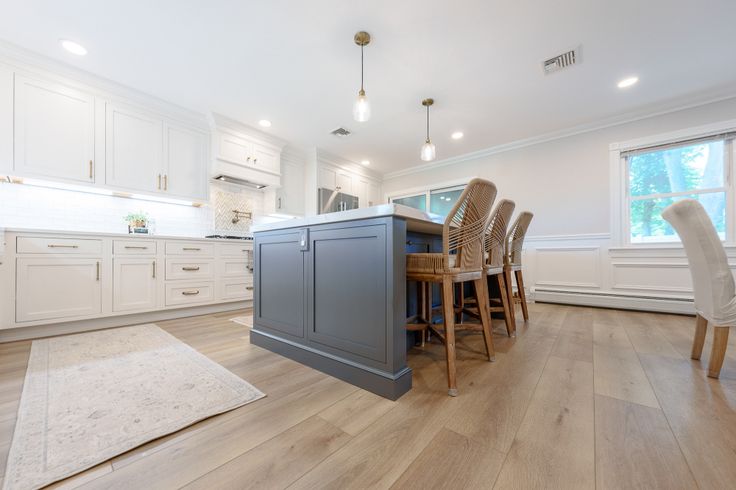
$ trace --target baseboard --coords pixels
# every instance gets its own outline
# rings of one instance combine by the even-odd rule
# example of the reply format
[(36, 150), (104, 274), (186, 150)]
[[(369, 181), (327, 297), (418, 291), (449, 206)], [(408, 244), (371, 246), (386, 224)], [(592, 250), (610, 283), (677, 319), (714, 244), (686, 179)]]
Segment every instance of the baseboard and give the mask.
[(253, 301), (239, 301), (233, 302), (199, 306), (169, 310), (161, 310), (135, 314), (98, 318), (62, 323), (57, 323), (0, 330), (0, 343), (62, 335), (109, 328), (155, 322), (242, 309), (251, 307)]
[(621, 309), (695, 315), (694, 304), (692, 300), (686, 299), (646, 296), (639, 296), (600, 292), (587, 292), (544, 289), (535, 289), (532, 293), (533, 301), (540, 302)]

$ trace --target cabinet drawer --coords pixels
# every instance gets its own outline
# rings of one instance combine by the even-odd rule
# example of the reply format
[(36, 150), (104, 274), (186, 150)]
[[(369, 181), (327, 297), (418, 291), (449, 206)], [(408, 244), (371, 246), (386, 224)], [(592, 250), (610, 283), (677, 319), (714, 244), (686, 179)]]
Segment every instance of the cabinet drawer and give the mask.
[(222, 243), (218, 244), (218, 248), (219, 256), (224, 257), (247, 257), (252, 254), (253, 248), (253, 243), (244, 241), (244, 243), (233, 244), (227, 243)]
[(156, 255), (156, 241), (136, 240), (113, 240), (113, 253), (117, 255)]
[(232, 258), (232, 259), (223, 258), (218, 260), (218, 278), (226, 278), (250, 276), (252, 277), (252, 269), (253, 263), (245, 259)]
[(188, 284), (172, 283), (166, 284), (166, 289), (165, 300), (166, 306), (171, 306), (209, 302), (214, 300), (214, 282), (195, 282)]
[(242, 279), (235, 279), (223, 280), (219, 282), (220, 286), (219, 300), (253, 300), (253, 286), (252, 279), (248, 278), (244, 278)]
[(183, 255), (206, 256), (214, 256), (214, 244), (212, 243), (191, 242), (175, 241), (167, 241), (165, 244), (165, 253), (168, 255)]
[(17, 239), (17, 254), (55, 254), (100, 255), (102, 252), (102, 241), (95, 239), (62, 238), (44, 237), (29, 237), (19, 236)]
[(166, 265), (165, 270), (165, 280), (207, 279), (213, 279), (214, 259), (199, 259), (177, 258), (167, 258), (165, 261)]

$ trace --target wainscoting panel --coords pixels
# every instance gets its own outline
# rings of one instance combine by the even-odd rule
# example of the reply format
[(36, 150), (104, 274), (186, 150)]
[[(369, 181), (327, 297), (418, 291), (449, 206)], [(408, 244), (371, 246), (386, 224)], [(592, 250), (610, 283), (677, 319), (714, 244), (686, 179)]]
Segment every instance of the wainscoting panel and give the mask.
[(677, 295), (692, 296), (693, 292), (690, 272), (687, 263), (681, 262), (668, 262), (664, 263), (658, 262), (612, 262), (612, 290), (640, 291), (647, 294), (656, 293), (668, 293)]
[(601, 285), (600, 264), (600, 246), (577, 246), (575, 247), (535, 247), (535, 276), (534, 281), (536, 286), (554, 287), (587, 288), (599, 289)]

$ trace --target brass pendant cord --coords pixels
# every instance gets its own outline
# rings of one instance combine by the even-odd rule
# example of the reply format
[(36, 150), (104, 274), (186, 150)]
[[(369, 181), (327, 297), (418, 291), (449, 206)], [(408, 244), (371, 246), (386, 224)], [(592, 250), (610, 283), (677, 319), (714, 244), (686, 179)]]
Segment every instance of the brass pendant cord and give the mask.
[(360, 93), (363, 94), (364, 92), (364, 47), (365, 46), (361, 45), (361, 86)]
[(427, 110), (427, 135), (426, 142), (429, 143), (430, 141), (430, 106), (428, 105), (426, 106)]

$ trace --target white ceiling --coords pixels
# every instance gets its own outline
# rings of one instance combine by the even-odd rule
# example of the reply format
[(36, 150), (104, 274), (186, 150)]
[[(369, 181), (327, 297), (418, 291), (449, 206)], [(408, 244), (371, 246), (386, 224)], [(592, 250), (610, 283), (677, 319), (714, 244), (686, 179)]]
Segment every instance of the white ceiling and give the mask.
[[(646, 109), (673, 107), (690, 98), (736, 93), (736, 61), (733, 55), (736, 44), (736, 0), (466, 0), (462, 1), (432, 0), (260, 0), (156, 0), (3, 0), (0, 4), (0, 38), (197, 111), (214, 111), (254, 126), (262, 117), (273, 121), (272, 134), (303, 145), (314, 145), (353, 161), (370, 159), (374, 170), (384, 173), (420, 164), (419, 150), (424, 138), (425, 113), (420, 103), (427, 96), (435, 97), (431, 133), (440, 159)], [(359, 87), (359, 49), (351, 39), (357, 30), (368, 30), (374, 39), (366, 49), (366, 88), (374, 115), (368, 123), (352, 121), (352, 103)], [(545, 77), (540, 68), (541, 60), (582, 44), (582, 65)], [(90, 53), (83, 59), (64, 52), (57, 39), (70, 38), (86, 46)], [(627, 91), (616, 89), (616, 81), (633, 73), (640, 77), (640, 83)], [(353, 130), (353, 136), (343, 141), (327, 133), (340, 125)], [(457, 129), (466, 133), (462, 141), (452, 141), (449, 135)]]

